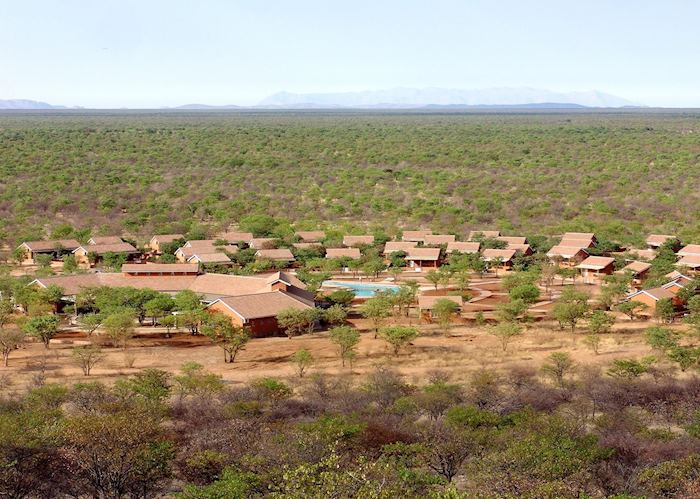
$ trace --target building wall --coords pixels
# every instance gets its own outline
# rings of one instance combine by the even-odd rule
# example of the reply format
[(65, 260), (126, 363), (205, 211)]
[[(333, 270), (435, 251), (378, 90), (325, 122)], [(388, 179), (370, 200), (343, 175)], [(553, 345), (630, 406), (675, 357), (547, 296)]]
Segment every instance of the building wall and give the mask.
[(259, 338), (281, 335), (281, 331), (275, 317), (269, 317), (253, 319), (246, 323), (239, 316), (234, 313), (227, 307), (221, 303), (215, 303), (208, 308), (207, 310), (211, 312), (221, 312), (231, 319), (234, 324), (239, 327), (247, 327), (252, 337)]

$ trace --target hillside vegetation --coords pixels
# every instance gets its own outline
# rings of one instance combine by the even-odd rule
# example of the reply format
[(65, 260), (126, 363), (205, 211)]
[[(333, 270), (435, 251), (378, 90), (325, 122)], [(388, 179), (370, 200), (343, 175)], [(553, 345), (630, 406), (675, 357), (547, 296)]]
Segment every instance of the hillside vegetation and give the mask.
[(676, 232), (687, 241), (700, 237), (700, 140), (700, 113), (614, 112), (610, 113), (523, 113), (519, 114), (319, 112), (197, 113), (177, 112), (69, 112), (0, 114), (0, 238), (9, 243), (51, 235), (56, 228), (90, 229), (95, 233), (146, 235), (154, 232), (185, 231), (201, 224), (213, 232), (252, 214), (266, 214), (307, 227), (347, 224), (346, 228), (374, 225), (394, 230), (422, 226), (435, 230), (463, 233), (472, 228), (495, 228), (524, 235), (588, 229), (625, 242), (636, 242), (650, 231)]

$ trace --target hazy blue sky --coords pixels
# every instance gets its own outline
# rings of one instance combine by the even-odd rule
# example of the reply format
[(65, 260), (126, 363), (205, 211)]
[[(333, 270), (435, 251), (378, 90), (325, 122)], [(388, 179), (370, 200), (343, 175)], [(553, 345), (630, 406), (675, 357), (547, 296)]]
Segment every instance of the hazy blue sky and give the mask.
[(434, 86), (466, 89), (502, 86), (527, 86), (562, 91), (598, 89), (649, 105), (700, 106), (700, 0), (583, 0), (533, 1), (476, 0), (450, 1), (372, 0), (323, 1), (217, 0), (0, 0), (0, 98), (28, 98), (58, 104), (98, 107), (156, 107), (196, 102), (214, 104), (251, 104), (276, 91), (315, 92)]

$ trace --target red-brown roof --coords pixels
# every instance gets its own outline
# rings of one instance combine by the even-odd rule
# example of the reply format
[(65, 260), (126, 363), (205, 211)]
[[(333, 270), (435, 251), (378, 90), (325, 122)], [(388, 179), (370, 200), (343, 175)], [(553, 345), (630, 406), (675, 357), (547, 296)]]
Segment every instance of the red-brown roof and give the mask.
[(426, 235), (424, 240), (424, 244), (429, 245), (440, 245), (447, 244), (456, 240), (456, 236), (451, 234), (429, 234), (431, 235)]
[(500, 258), (504, 262), (510, 262), (515, 255), (516, 251), (511, 249), (501, 249), (487, 248), (482, 252), (482, 256), (485, 261), (491, 261), (495, 259)]
[(584, 248), (577, 246), (566, 246), (558, 245), (551, 248), (547, 253), (547, 257), (561, 257), (567, 259), (572, 258), (580, 253), (587, 254)]
[(679, 250), (677, 254), (680, 256), (700, 256), (700, 244), (688, 244)]
[(577, 268), (585, 269), (598, 270), (602, 270), (611, 265), (614, 264), (615, 259), (610, 257), (594, 256), (589, 256), (578, 265), (577, 264)]
[(101, 245), (116, 244), (120, 244), (124, 242), (121, 237), (117, 236), (96, 236), (92, 237), (88, 240), (88, 244), (93, 245)]
[(305, 242), (316, 242), (321, 240), (325, 238), (325, 231), (297, 231), (295, 234), (299, 237)]
[(146, 264), (123, 264), (121, 269), (123, 273), (135, 274), (144, 273), (197, 273), (199, 269), (199, 264), (177, 263), (170, 264), (160, 263), (148, 263)]
[(439, 260), (440, 254), (440, 248), (412, 247), (414, 248), (410, 248), (406, 251), (407, 255), (405, 259), (415, 261), (435, 261)]
[(79, 247), (80, 243), (74, 239), (63, 239), (59, 240), (52, 240), (30, 241), (25, 242), (20, 245), (26, 247), (33, 252), (52, 251), (60, 247), (60, 248), (71, 251)]
[(234, 244), (242, 241), (247, 243), (254, 238), (253, 234), (249, 232), (238, 232), (234, 231), (232, 232), (226, 232), (219, 235), (218, 238), (225, 240), (230, 243)]
[(280, 261), (293, 261), (296, 259), (288, 248), (281, 248), (279, 249), (261, 249), (256, 252), (256, 257), (273, 260)]
[(160, 244), (169, 243), (186, 238), (183, 234), (162, 234), (160, 235), (155, 235), (151, 238), (150, 242), (157, 242)]
[(527, 240), (526, 237), (516, 236), (499, 236), (495, 238), (498, 240), (503, 241), (509, 244), (526, 244)]
[(664, 244), (668, 240), (676, 239), (676, 236), (670, 235), (655, 234), (651, 234), (646, 238), (646, 243), (650, 246), (660, 246)]
[(357, 236), (353, 235), (346, 235), (343, 239), (343, 245), (348, 246), (354, 246), (365, 245), (365, 244), (369, 245), (374, 243), (374, 235), (361, 235)]
[(447, 244), (447, 249), (445, 250), (449, 253), (455, 252), (466, 253), (477, 253), (480, 248), (480, 242), (475, 242), (454, 241)]
[(99, 255), (103, 255), (109, 253), (138, 253), (137, 249), (129, 243), (121, 242), (122, 243), (108, 244), (97, 244), (80, 246), (80, 247), (73, 251), (75, 252), (82, 249), (88, 253), (94, 253)]
[(408, 230), (402, 232), (402, 240), (405, 241), (418, 242), (422, 242), (426, 235), (432, 234), (432, 230)]
[(345, 258), (360, 259), (361, 255), (359, 248), (327, 248), (326, 251), (325, 257), (329, 259), (340, 258)]
[(645, 272), (651, 268), (651, 264), (646, 262), (635, 261), (631, 262), (621, 269), (623, 271), (627, 271), (631, 272), (636, 275)]
[(187, 258), (187, 263), (198, 262), (203, 264), (216, 263), (231, 263), (231, 260), (227, 254), (223, 252), (204, 253), (196, 252)]
[(411, 248), (416, 247), (417, 243), (413, 241), (387, 241), (385, 245), (383, 252), (384, 255), (388, 255), (395, 252), (402, 251), (407, 252)]
[(679, 266), (684, 266), (689, 268), (696, 269), (700, 266), (700, 255), (690, 255), (688, 256), (684, 256), (674, 265)]
[(289, 308), (300, 310), (309, 309), (313, 307), (290, 294), (280, 291), (274, 291), (267, 293), (259, 293), (222, 298), (213, 303), (221, 303), (245, 320), (247, 320), (270, 317), (274, 317), (284, 310)]

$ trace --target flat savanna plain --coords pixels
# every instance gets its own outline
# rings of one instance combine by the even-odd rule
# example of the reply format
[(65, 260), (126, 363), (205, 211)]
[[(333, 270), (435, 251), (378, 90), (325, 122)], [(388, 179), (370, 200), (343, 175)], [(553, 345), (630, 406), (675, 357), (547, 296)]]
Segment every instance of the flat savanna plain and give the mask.
[(647, 232), (675, 233), (686, 241), (700, 236), (700, 140), (700, 114), (693, 111), (620, 110), (610, 111), (491, 113), (430, 112), (118, 112), (74, 111), (43, 113), (0, 112), (0, 239), (12, 244), (20, 239), (40, 239), (64, 224), (98, 233), (143, 236), (161, 232), (184, 232), (203, 225), (213, 232), (249, 215), (264, 214), (302, 226), (348, 230), (379, 226), (389, 231), (426, 226), (437, 232), (465, 233), (468, 229), (490, 227), (522, 235), (556, 234), (566, 230), (587, 230), (621, 242), (639, 243)]

